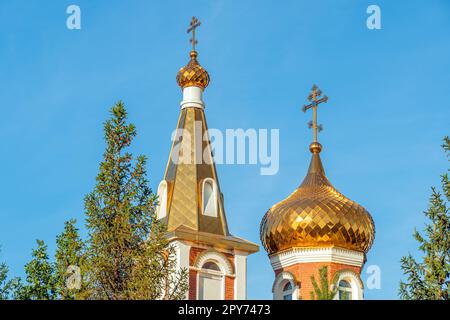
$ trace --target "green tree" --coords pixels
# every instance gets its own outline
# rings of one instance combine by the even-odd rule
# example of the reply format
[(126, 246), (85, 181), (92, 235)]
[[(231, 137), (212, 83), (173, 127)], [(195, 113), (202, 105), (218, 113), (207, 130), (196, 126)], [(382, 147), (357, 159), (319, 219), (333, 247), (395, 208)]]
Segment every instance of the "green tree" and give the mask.
[(47, 245), (41, 240), (37, 240), (37, 248), (32, 250), (32, 260), (25, 265), (26, 281), (24, 285), (19, 278), (14, 285), (14, 298), (22, 300), (52, 300), (57, 297), (56, 286), (56, 280), (54, 274), (54, 265), (49, 261), (49, 257), (47, 253)]
[(78, 233), (78, 229), (76, 226), (76, 220), (73, 219), (65, 222), (64, 230), (56, 239), (56, 243), (57, 247), (55, 257), (55, 262), (56, 284), (59, 299), (64, 300), (69, 300), (82, 298), (83, 286), (82, 276), (88, 266), (85, 263), (85, 245)]
[(104, 125), (106, 147), (94, 190), (85, 197), (85, 208), (87, 227), (89, 232), (88, 249), (89, 269), (86, 276), (89, 280), (89, 297), (99, 299), (131, 299), (180, 298), (186, 293), (187, 270), (175, 271), (174, 252), (167, 244), (165, 226), (156, 218), (155, 211), (158, 199), (149, 186), (146, 176), (146, 157), (140, 156), (135, 159), (127, 150), (136, 134), (135, 125), (127, 123), (127, 114), (123, 102), (118, 102), (111, 110), (112, 117)]
[[(433, 186), (428, 210), (423, 213), (431, 222), (425, 226), (424, 235), (415, 230), (414, 237), (419, 243), (419, 250), (424, 253), (423, 260), (419, 262), (410, 254), (401, 259), (401, 267), (404, 273), (407, 278), (406, 282), (400, 281), (399, 294), (401, 298), (407, 300), (412, 299), (449, 300), (450, 286), (450, 213), (448, 203), (450, 200), (450, 184), (447, 172), (441, 176), (442, 193)], [(448, 158), (450, 154), (450, 139), (445, 136), (443, 147)]]
[(0, 300), (4, 300), (8, 299), (9, 295), (9, 290), (10, 290), (7, 279), (8, 269), (8, 268), (5, 263), (1, 263), (0, 266)]
[(310, 291), (311, 300), (333, 300), (337, 292), (337, 288), (336, 285), (330, 285), (328, 274), (328, 266), (324, 266), (319, 269), (319, 282), (318, 284), (314, 276), (311, 276), (311, 282), (313, 286), (314, 291)]
[(8, 275), (9, 269), (6, 263), (2, 262), (1, 264), (0, 262), (0, 300), (5, 300), (9, 299), (11, 294), (12, 294), (13, 289), (16, 279), (8, 280)]

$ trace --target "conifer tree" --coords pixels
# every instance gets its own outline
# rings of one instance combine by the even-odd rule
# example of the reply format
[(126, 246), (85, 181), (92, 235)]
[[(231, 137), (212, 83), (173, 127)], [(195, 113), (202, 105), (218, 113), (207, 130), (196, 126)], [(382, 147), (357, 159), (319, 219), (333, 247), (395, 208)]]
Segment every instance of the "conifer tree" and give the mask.
[(76, 226), (76, 220), (73, 219), (65, 222), (64, 230), (56, 239), (56, 243), (57, 247), (55, 257), (55, 261), (56, 285), (58, 293), (58, 298), (62, 300), (69, 300), (82, 298), (83, 286), (83, 280), (82, 275), (85, 273), (87, 266), (85, 262), (85, 246), (78, 233), (78, 229)]
[(8, 275), (9, 269), (6, 263), (2, 262), (1, 264), (0, 262), (0, 300), (5, 300), (9, 299), (13, 289), (15, 279), (11, 280), (8, 280)]
[(1, 263), (0, 266), (0, 300), (4, 300), (8, 299), (9, 295), (9, 288), (7, 280), (8, 268), (5, 263)]
[[(433, 186), (429, 207), (424, 213), (431, 222), (425, 226), (424, 235), (414, 230), (414, 237), (419, 243), (419, 249), (424, 255), (422, 261), (418, 261), (410, 254), (401, 259), (401, 267), (404, 273), (407, 278), (405, 282), (400, 282), (399, 294), (402, 299), (415, 299), (449, 300), (450, 294), (450, 208), (448, 203), (450, 200), (450, 184), (447, 172), (441, 176), (442, 192)], [(443, 147), (448, 158), (450, 154), (450, 139), (445, 136)]]
[(319, 269), (319, 282), (318, 284), (314, 276), (311, 276), (311, 282), (313, 286), (314, 291), (310, 291), (311, 300), (333, 300), (336, 295), (337, 291), (336, 286), (331, 286), (328, 277), (328, 266), (324, 266)]
[(52, 300), (57, 297), (56, 286), (56, 280), (54, 276), (54, 265), (49, 261), (49, 257), (47, 253), (47, 245), (41, 240), (37, 240), (37, 248), (32, 250), (32, 255), (33, 259), (25, 265), (26, 283), (23, 285), (20, 279), (14, 284), (14, 298), (21, 300)]
[(136, 134), (135, 125), (127, 123), (127, 114), (123, 102), (118, 102), (111, 110), (112, 117), (104, 125), (106, 148), (93, 191), (85, 197), (85, 208), (87, 227), (89, 232), (88, 247), (88, 268), (86, 276), (89, 280), (89, 297), (97, 299), (133, 299), (180, 298), (184, 296), (187, 286), (187, 270), (175, 271), (173, 248), (168, 247), (164, 225), (156, 219), (155, 210), (158, 199), (149, 186), (146, 176), (146, 157), (140, 156), (135, 159), (127, 150)]

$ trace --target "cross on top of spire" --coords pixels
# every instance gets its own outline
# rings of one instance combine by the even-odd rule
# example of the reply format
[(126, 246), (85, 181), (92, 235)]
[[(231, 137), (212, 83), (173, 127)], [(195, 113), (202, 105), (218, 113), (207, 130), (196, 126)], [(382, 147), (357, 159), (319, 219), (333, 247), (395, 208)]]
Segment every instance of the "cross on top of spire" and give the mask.
[(319, 146), (317, 139), (317, 133), (321, 131), (323, 129), (322, 125), (318, 124), (317, 123), (317, 108), (321, 103), (325, 103), (328, 101), (328, 97), (325, 95), (321, 98), (320, 98), (322, 95), (322, 91), (315, 85), (312, 86), (311, 92), (308, 96), (308, 100), (312, 102), (311, 103), (303, 106), (302, 110), (305, 112), (310, 109), (314, 110), (313, 111), (313, 120), (308, 123), (309, 128), (313, 128), (313, 144), (318, 144)]
[(195, 34), (196, 28), (200, 26), (201, 24), (201, 22), (194, 16), (191, 21), (190, 24), (189, 28), (187, 29), (187, 33), (190, 33), (192, 30), (192, 39), (191, 37), (190, 42), (192, 45), (192, 51), (195, 51), (195, 47), (198, 42), (197, 41), (195, 37)]

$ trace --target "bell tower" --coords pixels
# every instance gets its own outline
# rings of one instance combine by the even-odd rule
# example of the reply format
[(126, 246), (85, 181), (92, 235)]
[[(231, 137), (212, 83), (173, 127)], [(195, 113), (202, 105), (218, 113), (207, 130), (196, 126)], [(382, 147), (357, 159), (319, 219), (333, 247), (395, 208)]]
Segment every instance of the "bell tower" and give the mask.
[(181, 108), (176, 131), (164, 177), (158, 188), (159, 206), (157, 210), (159, 219), (163, 219), (167, 226), (171, 244), (176, 248), (178, 267), (189, 269), (189, 291), (186, 298), (191, 300), (216, 299), (246, 299), (246, 284), (247, 256), (259, 250), (258, 245), (230, 234), (226, 218), (223, 194), (220, 187), (211, 147), (205, 116), (205, 106), (202, 95), (210, 80), (208, 72), (197, 61), (198, 54), (195, 48), (197, 41), (195, 37), (196, 28), (200, 26), (200, 22), (193, 16), (188, 31), (192, 33), (190, 59), (187, 65), (178, 72), (176, 79), (182, 90)]

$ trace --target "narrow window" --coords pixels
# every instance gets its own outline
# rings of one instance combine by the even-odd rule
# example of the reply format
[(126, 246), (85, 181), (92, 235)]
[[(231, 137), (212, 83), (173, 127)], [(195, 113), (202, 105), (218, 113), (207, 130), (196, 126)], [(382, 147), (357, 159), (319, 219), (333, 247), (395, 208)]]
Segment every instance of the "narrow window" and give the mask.
[(217, 217), (217, 194), (215, 184), (213, 180), (209, 179), (204, 181), (203, 186), (203, 214), (207, 216), (216, 217)]
[(284, 284), (282, 292), (283, 300), (292, 300), (292, 297), (293, 289), (292, 285), (290, 281), (289, 281)]
[(159, 205), (158, 203), (157, 213), (158, 219), (164, 218), (166, 216), (167, 212), (167, 182), (163, 180), (160, 184), (158, 188), (158, 199)]

